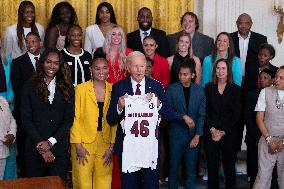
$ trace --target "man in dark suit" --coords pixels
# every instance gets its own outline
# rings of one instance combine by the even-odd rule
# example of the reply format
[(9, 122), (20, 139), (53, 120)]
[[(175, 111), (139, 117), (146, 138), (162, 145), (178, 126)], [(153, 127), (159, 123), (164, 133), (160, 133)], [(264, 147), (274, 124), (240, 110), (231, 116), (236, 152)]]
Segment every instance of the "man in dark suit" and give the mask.
[(158, 46), (156, 52), (163, 57), (167, 58), (169, 55), (168, 40), (167, 42), (166, 33), (163, 31), (158, 29), (152, 28), (152, 19), (153, 21), (152, 13), (150, 9), (146, 7), (142, 7), (138, 12), (137, 20), (139, 24), (139, 29), (127, 34), (127, 44), (128, 48), (133, 49), (131, 50), (143, 52), (143, 49), (142, 45), (143, 43), (143, 39), (147, 36), (151, 35), (155, 40)]
[(25, 149), (25, 140), (26, 136), (23, 130), (21, 122), (20, 114), (21, 94), (22, 88), (25, 82), (28, 81), (35, 72), (36, 67), (36, 63), (39, 58), (41, 49), (40, 42), (40, 38), (39, 34), (31, 32), (27, 34), (25, 41), (27, 48), (27, 52), (23, 55), (13, 60), (11, 66), (11, 80), (12, 86), (15, 96), (15, 101), (14, 116), (16, 120), (18, 128), (17, 133), (18, 160), (22, 176), (25, 177), (26, 175), (25, 161), (24, 157)]
[(240, 58), (243, 66), (243, 76), (250, 73), (246, 73), (245, 68), (246, 68), (248, 64), (256, 64), (258, 61), (257, 56), (260, 45), (264, 43), (267, 43), (267, 37), (258, 33), (251, 31), (251, 27), (253, 23), (251, 18), (249, 14), (243, 13), (238, 18), (236, 22), (238, 30), (238, 31), (231, 33), (231, 37), (232, 37), (234, 43), (234, 47), (236, 56)]
[[(120, 81), (113, 85), (110, 104), (109, 109), (107, 115), (107, 120), (110, 125), (114, 125), (120, 122), (124, 115), (125, 98), (127, 98), (126, 94), (131, 95), (136, 94), (137, 90), (139, 89), (141, 95), (145, 94), (149, 95), (154, 94), (158, 97), (158, 108), (159, 112), (164, 118), (169, 120), (173, 120), (177, 119), (175, 114), (171, 110), (168, 105), (164, 92), (162, 85), (158, 82), (145, 76), (146, 64), (146, 58), (140, 51), (135, 51), (129, 54), (126, 61), (130, 77)], [(127, 189), (136, 189), (140, 188), (139, 185), (143, 181), (143, 189), (158, 189), (159, 185), (159, 174), (158, 169), (143, 168), (135, 172), (129, 173), (121, 172), (122, 188)], [(118, 154), (119, 160), (119, 165), (121, 170), (122, 164), (122, 154), (123, 150), (124, 134), (120, 125), (118, 128), (114, 150)], [(151, 148), (149, 145), (149, 149)]]
[(172, 34), (168, 35), (167, 37), (169, 42), (170, 54), (171, 55), (173, 55), (176, 51), (176, 43), (177, 37), (181, 32), (185, 32), (189, 34), (192, 40), (192, 45), (193, 55), (197, 56), (200, 60), (202, 64), (204, 57), (212, 53), (213, 44), (214, 42), (212, 38), (197, 31), (199, 27), (199, 22), (197, 16), (197, 15), (192, 12), (185, 12), (181, 18), (180, 22), (182, 30), (182, 31)]
[[(249, 69), (255, 67), (256, 64), (258, 64), (258, 58), (257, 56), (260, 45), (264, 43), (267, 43), (267, 37), (258, 33), (253, 32), (251, 31), (251, 27), (253, 23), (251, 17), (246, 13), (242, 13), (238, 18), (236, 22), (238, 30), (238, 31), (231, 33), (231, 37), (232, 37), (234, 43), (235, 55), (241, 59), (242, 67), (243, 78), (242, 89), (242, 104), (244, 104), (244, 99), (246, 98), (247, 90), (244, 88), (250, 84), (244, 82), (252, 82), (244, 77), (247, 75), (255, 75), (255, 73), (251, 73), (251, 71), (255, 72), (255, 69)], [(241, 144), (242, 142), (244, 125), (243, 120), (243, 114), (241, 114), (241, 119), (239, 125), (239, 140), (237, 146), (236, 145), (237, 150), (240, 150)]]

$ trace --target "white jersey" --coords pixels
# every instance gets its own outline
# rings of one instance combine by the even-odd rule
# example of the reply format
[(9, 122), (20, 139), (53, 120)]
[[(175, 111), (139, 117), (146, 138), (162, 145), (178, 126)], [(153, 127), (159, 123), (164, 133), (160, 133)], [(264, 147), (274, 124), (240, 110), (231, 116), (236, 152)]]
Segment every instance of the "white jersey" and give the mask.
[(126, 173), (129, 172), (129, 173), (137, 171), (143, 168), (147, 168), (156, 169), (158, 160), (158, 126), (160, 121), (158, 112), (157, 103), (157, 97), (153, 97), (150, 102), (147, 100), (146, 95), (135, 95), (125, 98), (125, 119), (122, 125), (124, 125), (124, 131), (125, 135), (123, 143), (122, 162), (122, 172)]

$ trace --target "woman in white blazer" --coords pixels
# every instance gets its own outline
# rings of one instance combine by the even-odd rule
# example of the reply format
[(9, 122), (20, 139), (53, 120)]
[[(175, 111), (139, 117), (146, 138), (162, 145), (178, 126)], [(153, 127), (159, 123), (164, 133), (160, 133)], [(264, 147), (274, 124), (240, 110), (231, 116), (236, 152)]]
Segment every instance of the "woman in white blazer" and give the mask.
[(13, 143), (16, 136), (16, 123), (9, 108), (9, 105), (7, 101), (4, 97), (0, 96), (0, 180), (4, 179), (3, 178), (4, 172), (5, 171), (6, 159), (9, 155), (9, 146)]

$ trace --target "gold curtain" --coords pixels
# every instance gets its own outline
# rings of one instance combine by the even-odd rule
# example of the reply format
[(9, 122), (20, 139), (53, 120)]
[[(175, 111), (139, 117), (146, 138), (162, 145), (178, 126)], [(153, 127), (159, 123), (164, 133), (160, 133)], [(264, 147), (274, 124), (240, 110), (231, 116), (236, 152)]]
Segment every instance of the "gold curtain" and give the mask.
[[(189, 11), (193, 11), (194, 7), (193, 4), (195, 0), (108, 0), (108, 2), (112, 4), (116, 15), (118, 24), (124, 28), (126, 33), (133, 31), (138, 28), (138, 24), (136, 19), (138, 10), (142, 7), (147, 7), (151, 9), (153, 14), (153, 27), (162, 29), (168, 33), (174, 33), (180, 29), (180, 18), (184, 12)], [(83, 29), (87, 26), (95, 22), (96, 8), (100, 2), (103, 2), (103, 0), (67, 0), (75, 9), (77, 14), (79, 23)], [(0, 10), (0, 27), (1, 35), (2, 37), (6, 27), (17, 22), (17, 11), (21, 0), (0, 0), (0, 6), (2, 10)], [(36, 21), (46, 27), (52, 10), (55, 5), (63, 0), (31, 0), (34, 4), (36, 8)]]

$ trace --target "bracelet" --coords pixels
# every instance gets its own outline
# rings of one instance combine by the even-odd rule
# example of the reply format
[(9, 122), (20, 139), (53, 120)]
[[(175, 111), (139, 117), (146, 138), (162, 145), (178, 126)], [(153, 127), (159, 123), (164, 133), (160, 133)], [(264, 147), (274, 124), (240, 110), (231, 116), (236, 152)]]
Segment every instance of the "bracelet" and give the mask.
[(268, 144), (269, 144), (272, 137), (273, 136), (268, 135), (270, 136), (266, 136), (265, 139), (267, 143)]
[(213, 127), (211, 127), (210, 130), (211, 133), (215, 131), (216, 129)]

